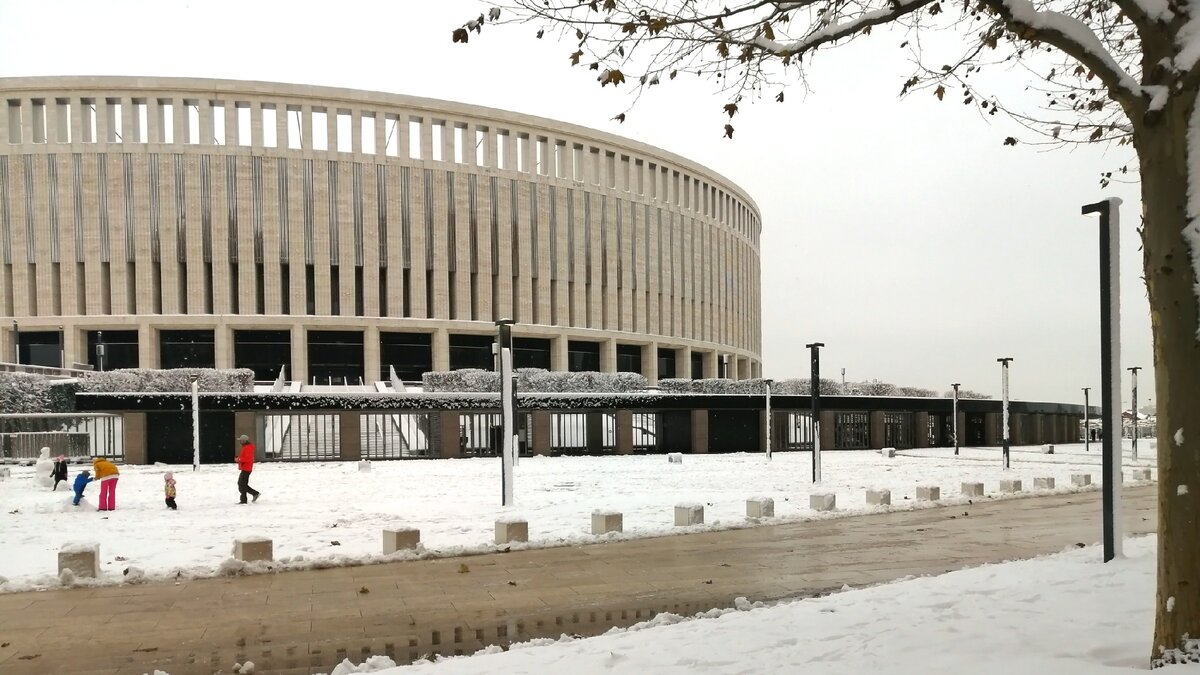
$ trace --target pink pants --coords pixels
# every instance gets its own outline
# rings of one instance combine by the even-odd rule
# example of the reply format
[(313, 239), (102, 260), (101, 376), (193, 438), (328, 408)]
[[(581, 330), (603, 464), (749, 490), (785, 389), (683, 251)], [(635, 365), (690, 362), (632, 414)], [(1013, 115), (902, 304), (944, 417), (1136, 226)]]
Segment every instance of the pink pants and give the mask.
[(105, 511), (110, 511), (115, 509), (115, 491), (118, 478), (114, 477), (110, 479), (100, 481), (100, 498), (98, 510)]

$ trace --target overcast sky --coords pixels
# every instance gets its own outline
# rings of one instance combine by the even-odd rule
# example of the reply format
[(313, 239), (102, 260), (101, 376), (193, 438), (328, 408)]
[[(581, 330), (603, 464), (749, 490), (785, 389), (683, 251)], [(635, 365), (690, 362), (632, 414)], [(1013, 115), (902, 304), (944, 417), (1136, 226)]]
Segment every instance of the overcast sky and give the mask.
[(824, 341), (823, 376), (869, 379), (947, 390), (950, 383), (1000, 396), (1000, 356), (1011, 356), (1011, 396), (1023, 400), (1080, 401), (1082, 386), (1100, 386), (1097, 223), (1080, 215), (1080, 205), (1113, 195), (1124, 199), (1121, 251), (1123, 365), (1143, 365), (1140, 400), (1154, 399), (1150, 326), (1136, 227), (1141, 214), (1136, 183), (1099, 189), (1099, 174), (1134, 160), (1125, 147), (1048, 151), (1030, 146), (1004, 147), (1001, 141), (1016, 130), (1011, 123), (981, 115), (951, 94), (941, 104), (927, 91), (902, 101), (896, 97), (910, 68), (899, 36), (885, 32), (820, 54), (810, 67), (809, 92), (793, 86), (782, 104), (766, 101), (742, 107), (733, 141), (722, 138), (724, 101), (709, 82), (684, 77), (643, 97), (622, 125), (610, 119), (629, 105), (629, 89), (599, 88), (592, 72), (568, 66), (571, 45), (535, 39), (532, 26), (488, 27), (467, 46), (451, 44), (449, 33), (483, 6), (475, 0), (342, 0), (338, 2), (215, 0), (125, 2), (0, 0), (0, 76), (65, 75), (141, 75), (251, 79), (367, 89), (455, 100), (559, 119), (636, 138), (691, 158), (734, 180), (752, 195), (762, 210), (764, 375), (776, 378), (808, 376), (807, 342)]

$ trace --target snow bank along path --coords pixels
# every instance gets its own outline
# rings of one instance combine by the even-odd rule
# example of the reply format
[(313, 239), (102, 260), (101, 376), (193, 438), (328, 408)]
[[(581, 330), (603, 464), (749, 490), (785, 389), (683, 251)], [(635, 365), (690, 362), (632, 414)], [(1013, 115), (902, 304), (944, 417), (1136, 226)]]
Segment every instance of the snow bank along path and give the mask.
[[(506, 511), (499, 508), (499, 459), (419, 460), (374, 463), (370, 472), (359, 472), (356, 463), (257, 464), (251, 483), (265, 495), (257, 504), (237, 506), (236, 469), (230, 465), (200, 467), (124, 466), (118, 488), (117, 511), (96, 512), (97, 486), (89, 487), (83, 505), (72, 507), (70, 491), (51, 492), (34, 484), (32, 467), (14, 467), (11, 479), (0, 479), (0, 579), (0, 590), (14, 591), (57, 586), (56, 555), (63, 545), (82, 542), (100, 543), (102, 583), (122, 583), (124, 569), (135, 568), (148, 579), (203, 576), (247, 570), (229, 562), (234, 538), (258, 534), (273, 539), (277, 570), (383, 561), (380, 531), (400, 524), (420, 528), (424, 550), (417, 555), (453, 555), (493, 550), (493, 523), (498, 517), (519, 515), (529, 519), (530, 548), (754, 525), (745, 516), (745, 499), (763, 495), (775, 499), (775, 522), (830, 517), (808, 509), (810, 492), (836, 492), (839, 515), (927, 506), (914, 500), (917, 485), (939, 485), (944, 501), (958, 502), (961, 482), (983, 482), (991, 496), (1002, 478), (1018, 478), (1031, 493), (1035, 476), (1054, 476), (1058, 492), (1071, 491), (1070, 474), (1091, 473), (1094, 484), (1101, 481), (1099, 447), (1086, 454), (1081, 446), (1059, 446), (1055, 455), (1043, 455), (1038, 448), (1015, 448), (1012, 471), (1002, 471), (997, 449), (967, 449), (958, 459), (947, 449), (906, 451), (891, 460), (869, 451), (823, 453), (825, 482), (813, 488), (809, 453), (776, 453), (770, 462), (762, 454), (684, 455), (682, 464), (668, 464), (665, 456), (522, 458), (516, 470), (516, 507)], [(625, 533), (592, 537), (589, 517), (597, 509), (623, 512)], [(673, 527), (673, 505), (683, 502), (705, 504), (705, 526)], [(163, 473), (173, 471), (178, 483), (178, 512), (163, 506)], [(892, 507), (869, 507), (864, 500), (866, 488), (891, 489)], [(1151, 467), (1152, 453), (1142, 452), (1142, 465)], [(413, 554), (394, 554), (389, 561)]]
[[(809, 673), (857, 675), (864, 673), (919, 673), (923, 675), (1009, 675), (1015, 672), (1084, 675), (1139, 673), (1147, 671), (1155, 601), (1155, 537), (1149, 536), (1126, 541), (1127, 558), (1103, 565), (1100, 550), (1094, 546), (1036, 559), (986, 566), (766, 607), (741, 602), (737, 609), (709, 612), (690, 620), (663, 614), (648, 622), (590, 639), (541, 640), (512, 646), (507, 653), (492, 649), (471, 657), (457, 657), (400, 668), (383, 668), (385, 659), (358, 666), (346, 662), (333, 673), (374, 672), (389, 675), (539, 674), (569, 672), (575, 675), (631, 673), (730, 675), (748, 673)], [(1168, 675), (1200, 674), (1200, 663), (1167, 668)]]

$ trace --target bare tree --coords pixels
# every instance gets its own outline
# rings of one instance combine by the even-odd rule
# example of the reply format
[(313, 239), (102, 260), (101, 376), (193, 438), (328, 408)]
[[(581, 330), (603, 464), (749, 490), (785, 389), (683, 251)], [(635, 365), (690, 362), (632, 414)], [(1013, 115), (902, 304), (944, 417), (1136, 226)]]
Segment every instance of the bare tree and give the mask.
[[(1200, 452), (1185, 450), (1200, 443), (1200, 224), (1200, 112), (1195, 104), (1200, 87), (1200, 0), (964, 0), (963, 4), (937, 0), (509, 0), (452, 32), (454, 42), (466, 42), (487, 23), (530, 22), (570, 42), (569, 61), (594, 72), (600, 86), (630, 84), (640, 92), (688, 73), (709, 77), (724, 100), (725, 134), (732, 138), (734, 117), (743, 101), (765, 97), (783, 101), (786, 83), (803, 83), (807, 57), (818, 49), (866, 37), (875, 26), (889, 25), (906, 33), (904, 47), (916, 63), (913, 75), (899, 87), (903, 95), (926, 90), (940, 99), (956, 95), (988, 114), (1005, 113), (1026, 125), (1038, 143), (1106, 142), (1133, 147), (1142, 189), (1144, 269), (1152, 313), (1159, 409), (1159, 513), (1158, 600), (1152, 663), (1200, 662)], [(1001, 100), (975, 88), (982, 72), (995, 68), (1024, 69), (1037, 102)], [(922, 47), (922, 36), (957, 34), (955, 58), (935, 59)], [(1189, 186), (1195, 183), (1196, 198), (1189, 202)]]

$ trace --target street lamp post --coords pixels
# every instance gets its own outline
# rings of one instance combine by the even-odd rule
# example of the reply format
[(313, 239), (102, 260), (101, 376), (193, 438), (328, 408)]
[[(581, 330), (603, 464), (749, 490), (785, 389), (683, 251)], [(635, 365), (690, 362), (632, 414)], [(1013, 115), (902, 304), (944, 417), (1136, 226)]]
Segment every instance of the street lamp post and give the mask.
[(810, 389), (813, 442), (812, 483), (821, 482), (820, 401), (820, 377), (819, 348), (826, 346), (819, 341), (805, 345), (810, 349), (811, 370)]
[(953, 392), (952, 423), (954, 446), (954, 454), (959, 456), (960, 448), (958, 422), (958, 407), (960, 383), (952, 383)]
[(1119, 440), (1114, 445), (1114, 438), (1119, 438), (1121, 426), (1120, 411), (1120, 336), (1117, 328), (1120, 324), (1119, 283), (1119, 214), (1120, 199), (1112, 198), (1082, 206), (1082, 215), (1099, 214), (1099, 262), (1101, 337), (1102, 443), (1104, 479), (1102, 485), (1104, 524), (1104, 561), (1108, 562), (1121, 554), (1122, 546), (1120, 493), (1123, 480)]
[(771, 403), (772, 387), (773, 379), (764, 379), (764, 383), (766, 388), (765, 399), (765, 415), (766, 419), (765, 424), (766, 456), (769, 461), (772, 457), (772, 426)]
[(192, 415), (193, 437), (193, 471), (196, 471), (200, 462), (200, 422), (199, 407), (198, 386), (198, 375), (191, 375), (191, 399)]
[(13, 363), (19, 365), (20, 363), (19, 338), (19, 326), (18, 321), (13, 320), (12, 325), (13, 353)]
[(63, 325), (59, 325), (58, 328), (60, 335), (60, 368), (65, 369), (65, 334)]
[(1003, 468), (1007, 470), (1011, 468), (1010, 455), (1009, 395), (1008, 385), (1009, 363), (1014, 359), (1011, 357), (1003, 357), (996, 360), (1002, 364), (1002, 430)]
[(515, 392), (513, 380), (512, 325), (516, 322), (511, 319), (500, 319), (495, 322), (498, 328), (499, 358), (501, 388), (502, 428), (503, 435), (501, 447), (502, 463), (502, 506), (511, 506), (514, 502), (514, 482), (513, 478), (515, 446)]
[(1138, 459), (1138, 421), (1139, 417), (1138, 404), (1138, 389), (1137, 376), (1142, 367), (1130, 367), (1126, 369), (1132, 373), (1132, 459), (1135, 463)]
[(1090, 415), (1089, 396), (1090, 388), (1085, 386), (1082, 390), (1085, 398), (1084, 415), (1084, 425), (1085, 447), (1085, 451), (1090, 452)]
[(97, 343), (96, 347), (97, 367), (97, 371), (104, 371), (104, 360), (106, 349), (103, 340), (103, 331), (97, 331)]

